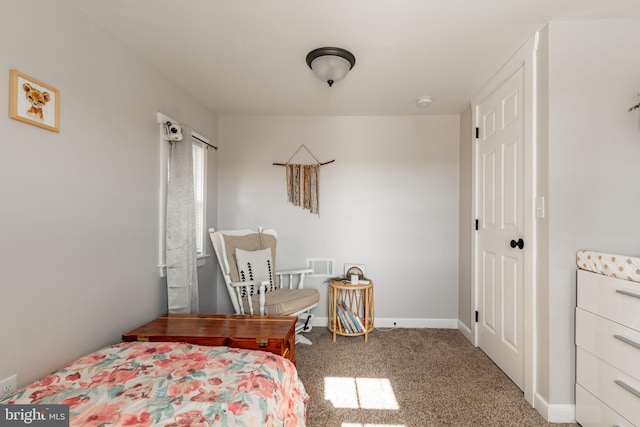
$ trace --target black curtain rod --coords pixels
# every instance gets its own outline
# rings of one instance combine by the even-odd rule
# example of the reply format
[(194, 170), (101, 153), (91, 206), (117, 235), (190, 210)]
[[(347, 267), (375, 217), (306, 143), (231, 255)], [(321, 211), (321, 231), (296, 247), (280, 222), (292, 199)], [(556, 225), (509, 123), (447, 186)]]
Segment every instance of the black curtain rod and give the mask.
[(192, 134), (192, 138), (195, 139), (200, 142), (210, 147), (216, 149), (214, 150), (218, 150), (218, 147), (214, 146)]

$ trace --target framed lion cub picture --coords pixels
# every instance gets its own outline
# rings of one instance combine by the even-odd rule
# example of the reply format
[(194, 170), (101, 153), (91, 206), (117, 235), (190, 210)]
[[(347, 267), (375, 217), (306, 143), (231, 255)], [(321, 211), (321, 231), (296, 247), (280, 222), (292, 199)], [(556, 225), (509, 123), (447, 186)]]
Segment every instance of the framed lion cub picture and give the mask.
[(10, 99), (9, 108), (9, 117), (21, 121), (55, 132), (59, 132), (59, 91), (53, 87), (28, 76), (16, 70), (10, 70), (10, 88), (9, 93)]

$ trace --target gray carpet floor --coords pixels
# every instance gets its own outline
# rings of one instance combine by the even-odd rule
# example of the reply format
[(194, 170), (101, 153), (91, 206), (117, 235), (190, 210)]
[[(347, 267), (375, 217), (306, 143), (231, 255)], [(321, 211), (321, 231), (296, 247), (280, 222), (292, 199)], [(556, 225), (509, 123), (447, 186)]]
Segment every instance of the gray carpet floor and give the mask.
[(307, 335), (313, 342), (312, 346), (296, 345), (296, 357), (299, 374), (311, 399), (308, 408), (307, 427), (414, 427), (437, 426), (544, 426), (561, 424), (548, 424), (525, 400), (522, 392), (482, 351), (474, 347), (458, 330), (432, 329), (393, 329), (372, 331), (366, 344), (363, 337), (337, 337), (336, 343), (332, 342), (332, 334), (326, 328), (316, 327)]

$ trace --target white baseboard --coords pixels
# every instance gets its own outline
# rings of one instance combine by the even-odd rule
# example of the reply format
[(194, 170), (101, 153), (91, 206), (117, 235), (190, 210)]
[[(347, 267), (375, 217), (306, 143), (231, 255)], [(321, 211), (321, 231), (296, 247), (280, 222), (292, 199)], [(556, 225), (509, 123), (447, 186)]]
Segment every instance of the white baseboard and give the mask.
[(375, 318), (375, 327), (388, 328), (388, 327), (409, 328), (426, 328), (449, 329), (457, 329), (457, 319), (432, 319), (410, 318)]
[(471, 328), (466, 325), (459, 320), (458, 320), (457, 324), (457, 328), (472, 344), (474, 343), (473, 334)]
[(326, 317), (315, 316), (310, 322), (312, 327), (327, 327), (328, 325), (328, 317), (324, 316)]
[(542, 416), (547, 422), (554, 423), (575, 423), (575, 405), (571, 404), (563, 404), (551, 405), (537, 393), (534, 396), (534, 407)]
[[(384, 328), (388, 327), (411, 328), (427, 328), (450, 329), (458, 329), (458, 323), (457, 319), (424, 319), (402, 318), (375, 318), (374, 322), (374, 326)], [(328, 317), (315, 316), (311, 321), (311, 325), (314, 327), (328, 327)]]

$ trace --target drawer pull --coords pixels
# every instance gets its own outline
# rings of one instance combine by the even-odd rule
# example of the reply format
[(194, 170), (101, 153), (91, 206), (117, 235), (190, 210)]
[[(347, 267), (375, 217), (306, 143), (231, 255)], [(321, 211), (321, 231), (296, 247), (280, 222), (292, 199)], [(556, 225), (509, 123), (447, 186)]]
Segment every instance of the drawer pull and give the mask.
[(639, 343), (628, 338), (624, 336), (620, 335), (614, 335), (614, 339), (615, 338), (632, 346), (636, 348), (640, 349), (640, 343)]
[(623, 380), (615, 380), (614, 382), (621, 387), (632, 394), (639, 398), (640, 398), (640, 391), (622, 381)]
[(623, 290), (616, 290), (616, 292), (624, 295), (629, 296), (640, 299), (640, 294), (629, 291)]

